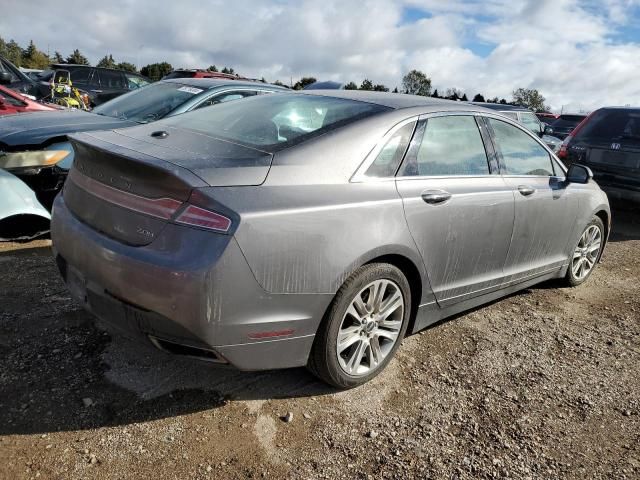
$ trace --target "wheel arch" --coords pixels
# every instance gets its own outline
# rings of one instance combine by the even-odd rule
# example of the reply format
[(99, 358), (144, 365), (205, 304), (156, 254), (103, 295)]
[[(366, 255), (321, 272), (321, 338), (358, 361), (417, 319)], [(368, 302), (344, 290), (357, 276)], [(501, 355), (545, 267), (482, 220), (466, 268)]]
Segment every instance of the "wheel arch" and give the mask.
[(610, 230), (610, 214), (607, 210), (603, 209), (599, 209), (593, 214), (602, 220), (604, 227), (605, 231), (604, 238), (604, 242), (599, 255), (598, 260), (599, 262), (601, 258), (608, 241)]

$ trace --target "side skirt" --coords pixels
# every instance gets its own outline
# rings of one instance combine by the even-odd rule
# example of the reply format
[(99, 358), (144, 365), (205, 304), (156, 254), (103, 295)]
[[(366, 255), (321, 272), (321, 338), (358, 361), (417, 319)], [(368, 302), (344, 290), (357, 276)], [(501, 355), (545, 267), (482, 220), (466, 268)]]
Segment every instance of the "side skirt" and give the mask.
[(412, 333), (416, 333), (446, 318), (465, 311), (475, 308), (529, 287), (548, 280), (565, 277), (568, 266), (564, 266), (559, 270), (555, 271), (531, 278), (494, 291), (441, 308), (435, 302), (420, 306)]

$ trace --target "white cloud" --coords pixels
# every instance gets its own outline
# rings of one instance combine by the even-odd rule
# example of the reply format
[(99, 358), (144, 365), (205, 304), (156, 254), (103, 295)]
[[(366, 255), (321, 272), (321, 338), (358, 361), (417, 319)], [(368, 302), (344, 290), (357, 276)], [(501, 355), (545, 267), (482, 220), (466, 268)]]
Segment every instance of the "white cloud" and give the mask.
[[(151, 0), (116, 0), (93, 2), (86, 0), (66, 0), (65, 9), (74, 15), (59, 16), (59, 6), (44, 0), (5, 0), (0, 25), (2, 38), (14, 38), (23, 45), (32, 38), (41, 49), (58, 50), (65, 55), (77, 47), (94, 62), (109, 52), (118, 60), (144, 64), (166, 60), (178, 67), (230, 66), (248, 76), (286, 81), (310, 74), (321, 79), (361, 82), (364, 77), (392, 87), (400, 85), (402, 74), (414, 67), (428, 73), (437, 88), (457, 87), (472, 95), (508, 97), (516, 87), (538, 88), (556, 109), (570, 103), (594, 107), (606, 104), (640, 103), (637, 61), (640, 56), (640, 44), (625, 31), (638, 22), (637, 14), (640, 0), (452, 0), (419, 0), (317, 1), (185, 0), (170, 3)], [(412, 23), (402, 24), (404, 7), (426, 10), (429, 15)]]

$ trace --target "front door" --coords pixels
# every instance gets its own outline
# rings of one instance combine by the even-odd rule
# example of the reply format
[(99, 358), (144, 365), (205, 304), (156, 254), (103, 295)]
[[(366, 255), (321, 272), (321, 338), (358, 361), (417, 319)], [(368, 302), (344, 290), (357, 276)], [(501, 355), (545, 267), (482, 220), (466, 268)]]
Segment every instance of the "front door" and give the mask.
[(395, 183), (403, 200), (408, 226), (424, 261), (433, 291), (439, 304), (445, 306), (488, 292), (501, 283), (503, 276), (503, 267), (509, 248), (514, 218), (514, 201), (511, 189), (500, 175), (496, 165), (488, 160), (493, 157), (492, 145), (487, 152), (477, 119), (472, 115), (434, 115), (420, 122)]
[(567, 262), (567, 244), (576, 219), (572, 217), (572, 210), (568, 207), (566, 185), (563, 172), (556, 169), (549, 153), (532, 134), (507, 122), (489, 117), (487, 121), (491, 131), (504, 180), (513, 193), (515, 201), (515, 220), (511, 245), (504, 268), (506, 282), (521, 280), (560, 268)]

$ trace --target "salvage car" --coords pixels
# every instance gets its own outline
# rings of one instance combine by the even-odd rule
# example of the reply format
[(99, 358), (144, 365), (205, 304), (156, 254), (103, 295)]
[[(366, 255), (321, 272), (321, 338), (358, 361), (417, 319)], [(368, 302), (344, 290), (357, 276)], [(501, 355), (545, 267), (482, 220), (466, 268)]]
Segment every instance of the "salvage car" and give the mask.
[(596, 179), (603, 189), (610, 197), (640, 205), (640, 108), (622, 107), (605, 107), (595, 111), (582, 121), (564, 141), (559, 155), (567, 164), (580, 163), (592, 168)]
[(561, 114), (550, 126), (553, 131), (553, 135), (563, 140), (588, 116), (585, 114)]
[(139, 74), (121, 70), (98, 67), (94, 67), (87, 65), (61, 64), (52, 64), (50, 69), (39, 75), (38, 80), (41, 95), (45, 98), (51, 95), (51, 85), (56, 71), (61, 70), (69, 72), (73, 86), (88, 96), (91, 107), (95, 107), (126, 93), (150, 84), (150, 80)]
[(525, 107), (493, 103), (474, 102), (473, 104), (498, 111), (502, 114), (511, 118), (517, 121), (539, 136), (551, 149), (554, 153), (558, 152), (562, 144), (562, 140), (552, 135), (553, 129), (539, 119), (532, 111)]
[(61, 109), (57, 106), (52, 104), (47, 104), (35, 101), (15, 91), (0, 85), (0, 115), (4, 115), (40, 111), (53, 111)]
[(0, 204), (0, 241), (28, 241), (43, 235), (49, 231), (50, 214), (38, 201), (33, 191), (21, 180), (5, 170), (0, 169), (0, 190), (2, 197)]
[(37, 85), (34, 81), (21, 71), (7, 59), (1, 56), (0, 57), (0, 85), (2, 85), (25, 95), (29, 95), (35, 98), (42, 98), (40, 93)]
[(0, 167), (8, 170), (17, 175), (33, 188), (44, 205), (50, 209), (53, 199), (63, 184), (75, 153), (67, 140), (67, 135), (75, 132), (121, 128), (152, 122), (162, 118), (176, 115), (189, 111), (254, 95), (285, 90), (279, 87), (255, 82), (247, 82), (212, 79), (181, 79), (158, 82), (119, 97), (96, 108), (91, 112), (71, 110), (24, 115), (0, 117)]
[(609, 203), (585, 166), (573, 165), (568, 171), (542, 141), (528, 129), (496, 112), (469, 104), (401, 94), (337, 90), (258, 96), (123, 130), (82, 133), (71, 137), (77, 155), (62, 194), (55, 199), (52, 223), (53, 254), (72, 295), (94, 315), (167, 351), (251, 370), (306, 366), (323, 380), (339, 388), (355, 387), (373, 378), (387, 365), (407, 332), (416, 332), (449, 316), (549, 279), (562, 279), (566, 285), (579, 285), (591, 275), (602, 253), (610, 227)]

